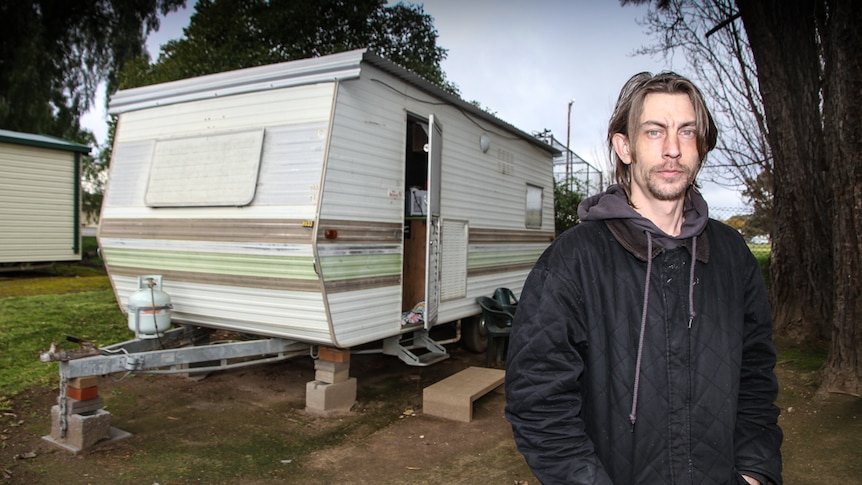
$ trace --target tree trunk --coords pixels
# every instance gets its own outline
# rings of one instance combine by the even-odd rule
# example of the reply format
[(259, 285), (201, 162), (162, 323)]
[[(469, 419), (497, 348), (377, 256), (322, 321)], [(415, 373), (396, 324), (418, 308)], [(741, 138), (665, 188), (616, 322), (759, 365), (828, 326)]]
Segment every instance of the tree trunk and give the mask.
[(821, 124), (820, 97), (820, 55), (815, 15), (817, 0), (736, 0), (756, 63), (774, 163), (774, 195), (771, 264), (771, 297), (776, 333), (802, 342), (829, 339), (833, 304), (832, 208), (831, 178), (824, 148), (824, 132)]
[(832, 220), (835, 288), (831, 346), (827, 363), (824, 369), (820, 392), (841, 392), (862, 396), (862, 294), (859, 279), (862, 274), (862, 183), (862, 135), (859, 128), (862, 124), (862, 37), (862, 10), (856, 0), (828, 0), (823, 21), (824, 91), (824, 125), (826, 136), (826, 154), (833, 167), (830, 177), (833, 186), (834, 204)]

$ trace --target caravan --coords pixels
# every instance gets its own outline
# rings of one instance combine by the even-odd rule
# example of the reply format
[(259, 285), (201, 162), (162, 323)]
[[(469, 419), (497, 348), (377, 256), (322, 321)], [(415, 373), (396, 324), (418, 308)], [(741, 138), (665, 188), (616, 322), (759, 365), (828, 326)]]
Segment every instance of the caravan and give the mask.
[(552, 158), (558, 150), (370, 51), (358, 50), (323, 57), (275, 64), (120, 91), (110, 100), (109, 113), (119, 115), (110, 172), (98, 233), (99, 246), (117, 298), (125, 311), (142, 275), (158, 275), (173, 304), (173, 322), (344, 349), (430, 330), (433, 326), (462, 321), (465, 337), (475, 336), (479, 325), (476, 298), (507, 286), (519, 293), (529, 269), (554, 236)]

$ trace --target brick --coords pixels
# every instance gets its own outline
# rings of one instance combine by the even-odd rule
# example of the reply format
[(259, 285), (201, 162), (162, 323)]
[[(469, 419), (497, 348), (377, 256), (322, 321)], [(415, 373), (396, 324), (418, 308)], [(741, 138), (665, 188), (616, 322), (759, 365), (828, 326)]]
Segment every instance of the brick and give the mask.
[(86, 377), (81, 377), (70, 379), (68, 380), (67, 387), (79, 389), (84, 389), (97, 386), (99, 383), (99, 378), (96, 376), (88, 376)]
[(347, 350), (336, 349), (328, 347), (321, 346), (319, 349), (319, 354), (318, 356), (319, 360), (342, 363), (350, 361), (350, 352)]
[(66, 392), (66, 397), (80, 401), (84, 401), (94, 399), (99, 396), (97, 386), (90, 387), (81, 389), (73, 387), (67, 387)]

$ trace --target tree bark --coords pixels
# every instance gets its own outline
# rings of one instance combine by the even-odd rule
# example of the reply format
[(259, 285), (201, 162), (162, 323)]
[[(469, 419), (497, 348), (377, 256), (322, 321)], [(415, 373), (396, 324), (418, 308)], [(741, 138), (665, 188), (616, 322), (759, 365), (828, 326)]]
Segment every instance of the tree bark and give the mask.
[(832, 220), (835, 288), (831, 346), (821, 385), (820, 392), (839, 392), (862, 396), (862, 291), (859, 280), (862, 275), (862, 183), (862, 136), (859, 129), (862, 124), (862, 32), (862, 10), (856, 0), (828, 0), (822, 15), (823, 32), (824, 82), (824, 125), (826, 136), (826, 155), (832, 166), (831, 178), (834, 198)]
[(821, 84), (820, 55), (815, 10), (820, 0), (736, 0), (757, 66), (758, 76), (774, 161), (774, 195), (771, 264), (771, 297), (776, 333), (800, 341), (810, 342), (829, 339), (833, 308), (833, 250), (831, 225), (833, 220), (831, 177), (826, 157), (820, 105)]

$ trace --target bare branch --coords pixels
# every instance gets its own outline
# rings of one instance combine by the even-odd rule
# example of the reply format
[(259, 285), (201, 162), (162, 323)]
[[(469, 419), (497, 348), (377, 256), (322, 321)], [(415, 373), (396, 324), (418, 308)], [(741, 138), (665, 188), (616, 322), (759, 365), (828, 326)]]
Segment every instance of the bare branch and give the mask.
[[(719, 143), (711, 154), (703, 174), (713, 182), (723, 185), (744, 186), (746, 195), (772, 193), (764, 190), (749, 190), (749, 184), (762, 183), (761, 172), (771, 170), (771, 152), (767, 138), (767, 130), (757, 78), (756, 68), (745, 33), (737, 21), (738, 17), (733, 0), (668, 0), (651, 5), (642, 23), (647, 33), (656, 40), (655, 44), (642, 47), (636, 53), (643, 55), (670, 57), (678, 53), (682, 54), (690, 71), (689, 77), (697, 81), (709, 103), (721, 132)], [(642, 1), (622, 1), (622, 5), (649, 3)]]

